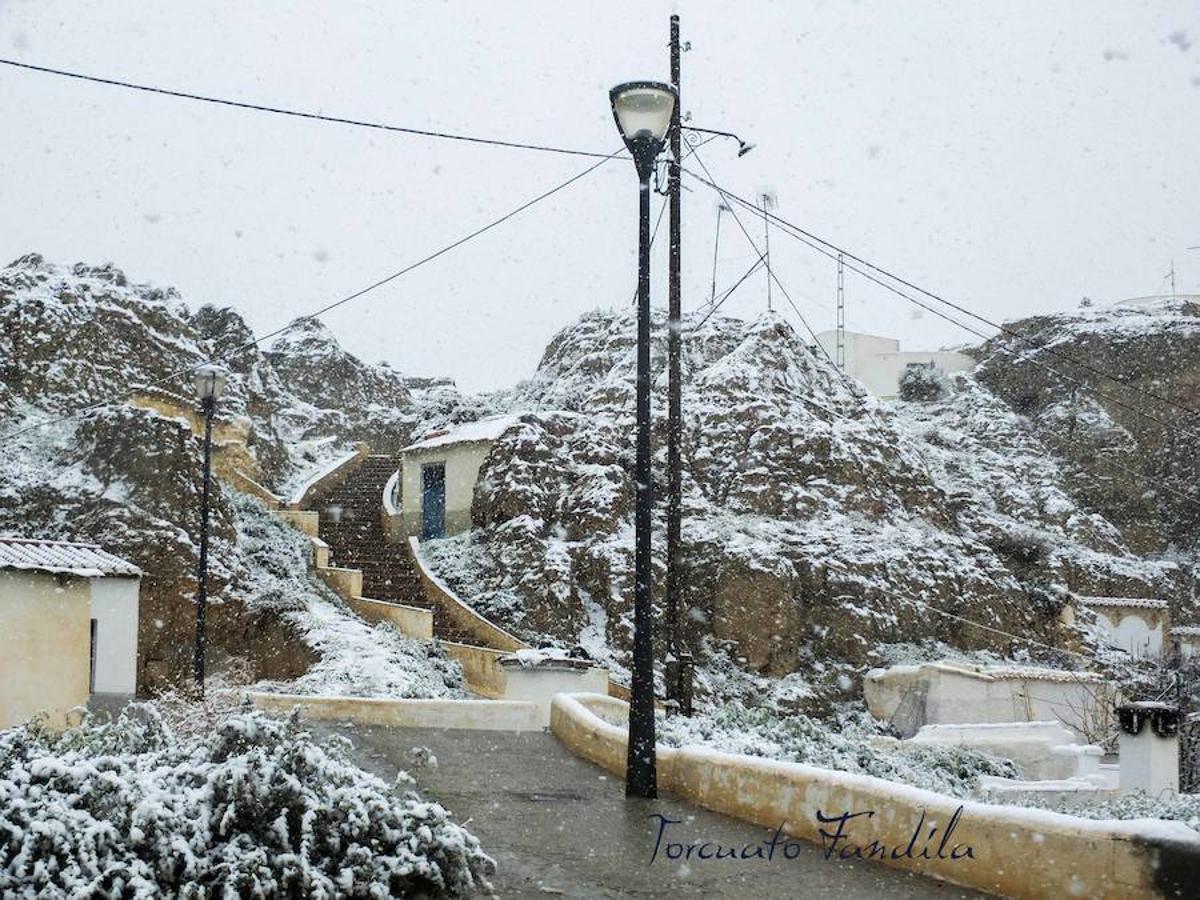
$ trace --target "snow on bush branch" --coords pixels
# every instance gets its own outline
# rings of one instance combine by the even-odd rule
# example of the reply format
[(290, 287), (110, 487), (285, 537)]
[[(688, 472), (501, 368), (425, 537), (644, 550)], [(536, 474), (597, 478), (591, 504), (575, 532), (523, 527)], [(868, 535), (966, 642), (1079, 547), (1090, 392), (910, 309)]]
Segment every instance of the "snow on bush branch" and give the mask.
[(280, 721), (247, 711), (229, 717), (205, 739), (178, 740), (151, 706), (134, 706), (113, 723), (88, 722), (59, 736), (35, 725), (0, 732), (0, 894), (142, 897), (177, 896), (290, 897), (460, 895), (484, 886), (494, 864), (471, 833), (450, 821), (446, 809), (405, 790), (406, 774), (393, 787), (349, 763), (344, 740), (318, 742), (294, 720)]

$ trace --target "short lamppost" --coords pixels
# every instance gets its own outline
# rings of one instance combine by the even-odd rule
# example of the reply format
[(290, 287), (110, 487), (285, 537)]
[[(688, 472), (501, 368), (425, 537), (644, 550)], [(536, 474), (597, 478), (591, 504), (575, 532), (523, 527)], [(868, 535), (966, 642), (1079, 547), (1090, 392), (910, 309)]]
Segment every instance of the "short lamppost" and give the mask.
[(640, 81), (618, 85), (609, 92), (615, 120), (635, 164), (639, 180), (639, 266), (637, 323), (635, 553), (634, 634), (626, 784), (627, 797), (655, 798), (656, 792), (655, 720), (651, 590), (651, 526), (652, 498), (650, 436), (650, 275), (650, 178), (668, 130), (677, 97), (674, 87), (663, 83)]
[(217, 401), (224, 392), (228, 378), (228, 370), (216, 365), (207, 364), (197, 367), (193, 372), (193, 379), (205, 421), (203, 452), (203, 477), (199, 558), (197, 574), (198, 585), (196, 601), (196, 632), (194, 654), (194, 674), (197, 696), (203, 697), (204, 690), (206, 639), (205, 626), (207, 598), (207, 557), (209, 526), (209, 502), (211, 475), (211, 441), (212, 421)]

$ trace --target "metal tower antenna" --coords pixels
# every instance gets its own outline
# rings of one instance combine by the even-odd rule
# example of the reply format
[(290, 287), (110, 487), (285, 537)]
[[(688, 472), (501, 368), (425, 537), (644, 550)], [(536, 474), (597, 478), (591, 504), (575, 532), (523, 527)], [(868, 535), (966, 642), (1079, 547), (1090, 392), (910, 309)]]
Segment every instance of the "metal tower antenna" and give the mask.
[(836, 330), (836, 353), (835, 358), (837, 367), (844, 372), (845, 368), (845, 338), (844, 293), (844, 259), (843, 254), (839, 252), (837, 256), (837, 307)]
[(760, 196), (764, 230), (764, 259), (767, 276), (767, 304), (768, 310), (772, 310), (772, 289), (771, 284), (773, 277), (771, 273), (769, 235), (769, 224), (768, 211), (776, 205), (775, 197), (770, 191), (764, 191)]

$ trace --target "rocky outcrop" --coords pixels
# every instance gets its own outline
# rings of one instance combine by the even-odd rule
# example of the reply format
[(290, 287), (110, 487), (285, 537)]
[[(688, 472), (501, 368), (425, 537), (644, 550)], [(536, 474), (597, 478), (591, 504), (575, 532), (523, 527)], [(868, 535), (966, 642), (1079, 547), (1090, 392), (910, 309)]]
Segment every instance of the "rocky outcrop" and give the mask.
[(1104, 307), (1087, 307), (1071, 313), (1033, 317), (1006, 325), (1009, 332), (983, 344), (977, 352), (980, 362), (976, 377), (1030, 422), (1039, 439), (1067, 464), (1067, 479), (1072, 495), (1116, 525), (1133, 548), (1158, 553), (1172, 547), (1190, 552), (1200, 540), (1200, 499), (1194, 487), (1200, 452), (1200, 298), (1163, 298)]
[[(0, 532), (59, 539), (96, 541), (143, 568), (138, 680), (142, 690), (186, 682), (190, 675), (198, 550), (201, 447), (193, 431), (189, 367), (214, 359), (231, 368), (229, 386), (219, 405), (217, 435), (237, 434), (240, 465), (276, 487), (304, 461), (300, 436), (335, 444), (372, 432), (374, 421), (404, 422), (397, 441), (427, 414), (413, 403), (400, 375), (364, 365), (339, 349), (330, 335), (308, 328), (267, 355), (260, 351), (249, 328), (235, 311), (205, 305), (192, 314), (174, 289), (135, 283), (111, 264), (63, 268), (29, 253), (0, 272), (0, 433), (7, 436), (0, 458)], [(286, 679), (302, 673), (313, 655), (280, 613), (288, 602), (266, 604), (245, 586), (247, 569), (262, 563), (245, 559), (237, 543), (227, 488), (217, 480), (212, 492), (209, 635), (214, 662), (230, 655), (247, 659), (253, 677)], [(455, 391), (432, 379), (426, 389), (441, 406), (454, 407)], [(320, 395), (310, 391), (317, 369), (322, 360), (330, 365), (320, 380)], [(340, 404), (325, 417), (310, 401)]]
[[(879, 405), (817, 356), (778, 315), (748, 323), (716, 318), (696, 332), (685, 322), (684, 560), (687, 637), (697, 654), (716, 639), (746, 668), (773, 675), (801, 671), (841, 691), (870, 663), (876, 645), (935, 637), (960, 648), (1023, 649), (1020, 642), (962, 624), (960, 616), (1021, 637), (1059, 643), (1058, 609), (1068, 590), (1159, 592), (1179, 586), (1174, 564), (1142, 560), (1104, 517), (1081, 508), (1065, 488), (1051, 454), (1001, 401), (966, 378), (941, 402)], [(528, 638), (584, 644), (619, 668), (626, 661), (632, 628), (633, 318), (629, 312), (594, 312), (562, 331), (549, 346), (537, 374), (513, 392), (513, 407), (527, 411), (496, 443), (481, 473), (474, 504), (476, 533), (427, 546), (440, 571), (484, 611)], [(665, 472), (664, 330), (657, 319), (654, 338), (656, 478)], [(666, 528), (660, 501), (655, 538)]]

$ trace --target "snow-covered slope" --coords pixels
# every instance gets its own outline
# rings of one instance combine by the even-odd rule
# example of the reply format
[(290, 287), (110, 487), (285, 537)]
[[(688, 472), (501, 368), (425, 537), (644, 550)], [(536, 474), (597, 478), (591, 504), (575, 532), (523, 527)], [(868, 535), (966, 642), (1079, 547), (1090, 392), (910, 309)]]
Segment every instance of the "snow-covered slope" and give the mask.
[[(936, 609), (1018, 635), (1061, 642), (1057, 613), (1066, 591), (1151, 595), (1180, 587), (1175, 564), (1134, 556), (1118, 528), (1072, 499), (1058, 465), (1016, 414), (970, 379), (961, 379), (955, 394), (941, 404), (878, 404), (811, 351), (784, 320), (770, 313), (751, 323), (715, 318), (697, 332), (685, 321), (684, 526), (686, 629), (693, 650), (702, 658), (721, 645), (747, 669), (779, 675), (797, 671), (844, 690), (879, 645), (936, 637), (954, 646), (1017, 649), (1019, 644), (935, 613)], [(582, 644), (621, 668), (631, 637), (633, 312), (592, 312), (554, 338), (535, 377), (512, 392), (511, 407), (525, 415), (499, 439), (485, 465), (475, 499), (475, 533), (430, 544), (426, 551), (448, 581), (483, 610), (530, 638)], [(665, 473), (664, 330), (655, 320), (656, 473)]]
[[(139, 682), (144, 689), (182, 682), (188, 678), (194, 623), (201, 475), (200, 448), (186, 420), (128, 404), (131, 391), (151, 383), (184, 408), (193, 391), (185, 370), (208, 359), (224, 362), (233, 373), (217, 414), (222, 423), (237, 418), (246, 429), (247, 452), (268, 485), (281, 489), (326, 455), (344, 448), (353, 438), (373, 435), (380, 420), (403, 442), (413, 423), (448, 415), (461, 405), (452, 386), (433, 380), (422, 384), (413, 403), (400, 375), (344, 354), (326, 331), (299, 327), (299, 336), (276, 345), (269, 358), (255, 347), (254, 336), (235, 311), (204, 306), (192, 313), (175, 291), (132, 282), (114, 265), (59, 267), (32, 253), (0, 270), (0, 463), (0, 534), (94, 541), (138, 564), (147, 573), (142, 583)], [(249, 658), (253, 677), (291, 679), (316, 665), (305, 684), (336, 683), (342, 692), (439, 695), (461, 689), (452, 666), (394, 635), (378, 634), (338, 605), (306, 577), (304, 553), (275, 540), (260, 545), (242, 528), (253, 514), (219, 481), (212, 496), (209, 635), (215, 662), (230, 656)], [(319, 391), (297, 374), (317, 354), (316, 342), (331, 363)], [(293, 581), (271, 582), (271, 572)]]
[(1162, 298), (1104, 306), (1088, 306), (1069, 313), (1039, 316), (1007, 324), (1009, 331), (979, 347), (979, 380), (1030, 420), (1040, 441), (1068, 462), (1068, 478), (1072, 491), (1115, 523), (1138, 548), (1153, 552), (1172, 548), (1193, 553), (1200, 538), (1200, 493), (1195, 486), (1195, 474), (1200, 466), (1200, 303), (1196, 297)]

